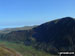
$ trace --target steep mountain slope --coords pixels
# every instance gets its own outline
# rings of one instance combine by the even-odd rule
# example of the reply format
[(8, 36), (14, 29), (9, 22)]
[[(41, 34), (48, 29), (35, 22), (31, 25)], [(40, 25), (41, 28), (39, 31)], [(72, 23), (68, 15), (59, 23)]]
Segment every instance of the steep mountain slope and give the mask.
[(24, 26), (26, 27), (15, 28), (11, 28), (5, 29), (0, 31), (0, 40), (2, 40), (14, 42), (19, 43), (23, 43), (27, 45), (30, 45), (31, 43), (32, 36), (33, 30), (31, 29), (38, 26)]
[(20, 30), (18, 31), (13, 31), (7, 34), (0, 34), (0, 40), (3, 40), (13, 42), (19, 43), (23, 43), (27, 45), (31, 45), (32, 43), (31, 44), (32, 40), (31, 41), (33, 32), (32, 30)]
[(36, 41), (38, 44), (34, 46), (39, 49), (39, 48), (51, 53), (56, 53), (60, 51), (74, 51), (75, 49), (75, 19), (74, 19), (70, 17), (66, 17), (64, 18), (59, 19), (49, 22), (45, 23), (35, 28), (34, 27), (35, 34), (33, 34), (33, 36), (36, 40)]

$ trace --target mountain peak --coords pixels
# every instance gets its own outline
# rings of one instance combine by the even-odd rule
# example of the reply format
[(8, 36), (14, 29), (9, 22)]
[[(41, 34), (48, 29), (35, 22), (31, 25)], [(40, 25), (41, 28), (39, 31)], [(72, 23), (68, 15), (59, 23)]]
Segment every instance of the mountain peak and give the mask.
[(65, 18), (61, 18), (58, 22), (58, 24), (70, 24), (68, 25), (73, 24), (75, 23), (75, 19), (71, 17), (63, 17)]
[(64, 20), (74, 20), (74, 18), (70, 17), (65, 17), (60, 19)]
[(74, 19), (71, 17), (63, 17), (66, 19)]

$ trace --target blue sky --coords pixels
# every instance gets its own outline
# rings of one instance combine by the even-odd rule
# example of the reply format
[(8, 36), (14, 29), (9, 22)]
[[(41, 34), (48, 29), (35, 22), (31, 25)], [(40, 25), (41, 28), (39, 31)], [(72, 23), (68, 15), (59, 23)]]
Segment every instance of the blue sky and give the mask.
[(4, 28), (13, 27), (27, 26), (32, 25), (38, 25), (48, 21), (53, 20), (59, 18), (70, 16), (71, 17), (75, 17), (75, 0), (0, 0), (0, 29)]

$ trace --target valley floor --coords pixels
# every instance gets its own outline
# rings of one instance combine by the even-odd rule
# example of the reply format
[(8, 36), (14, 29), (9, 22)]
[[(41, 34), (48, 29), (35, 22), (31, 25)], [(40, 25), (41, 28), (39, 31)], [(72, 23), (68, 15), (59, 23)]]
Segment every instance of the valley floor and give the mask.
[[(26, 45), (16, 43), (4, 41), (0, 41), (0, 48), (3, 49), (8, 52), (8, 55), (9, 53), (13, 55), (11, 56), (55, 56), (53, 55), (52, 55), (43, 51), (35, 50), (37, 49), (30, 47), (32, 46), (24, 46)], [(11, 55), (9, 55), (9, 56), (10, 56)]]

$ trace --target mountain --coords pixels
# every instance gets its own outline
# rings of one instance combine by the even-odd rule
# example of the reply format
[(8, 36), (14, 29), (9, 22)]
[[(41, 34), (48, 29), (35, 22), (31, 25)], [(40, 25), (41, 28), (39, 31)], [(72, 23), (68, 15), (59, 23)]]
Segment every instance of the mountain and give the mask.
[(63, 18), (51, 21), (43, 24), (37, 27), (36, 27), (33, 29), (35, 33), (34, 32), (33, 36), (36, 40), (36, 44), (37, 43), (39, 44), (35, 45), (36, 48), (44, 50), (47, 52), (54, 53), (56, 54), (57, 53), (60, 51), (74, 51), (75, 49), (75, 19), (70, 17), (67, 17)]
[(74, 51), (75, 49), (75, 19), (70, 17), (64, 17), (66, 18), (62, 18), (47, 22), (35, 27), (29, 27), (28, 29), (26, 28), (22, 28), (22, 30), (18, 30), (21, 28), (19, 28), (15, 30), (12, 29), (10, 30), (5, 31), (7, 30), (2, 30), (6, 32), (1, 32), (0, 35), (0, 40), (12, 42), (21, 43), (28, 46), (31, 46), (37, 49), (37, 50), (41, 50), (52, 54), (58, 54), (58, 52), (63, 51)]

